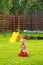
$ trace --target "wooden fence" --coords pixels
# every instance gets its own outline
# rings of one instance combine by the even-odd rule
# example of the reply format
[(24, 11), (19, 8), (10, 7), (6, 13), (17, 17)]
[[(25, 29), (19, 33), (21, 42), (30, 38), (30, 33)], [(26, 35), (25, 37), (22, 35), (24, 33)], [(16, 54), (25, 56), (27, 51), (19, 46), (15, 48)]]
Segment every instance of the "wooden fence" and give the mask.
[[(27, 22), (27, 17), (23, 15), (20, 16), (16, 15), (10, 15), (0, 14), (0, 31), (6, 30), (13, 31), (14, 31), (18, 29), (18, 23), (19, 21), (19, 28), (21, 31), (24, 30), (28, 29), (29, 30), (37, 30), (35, 29), (39, 30), (43, 30), (43, 13), (39, 13), (36, 18), (35, 14), (29, 15), (28, 16), (28, 20)], [(20, 20), (18, 20), (18, 19), (19, 19)]]

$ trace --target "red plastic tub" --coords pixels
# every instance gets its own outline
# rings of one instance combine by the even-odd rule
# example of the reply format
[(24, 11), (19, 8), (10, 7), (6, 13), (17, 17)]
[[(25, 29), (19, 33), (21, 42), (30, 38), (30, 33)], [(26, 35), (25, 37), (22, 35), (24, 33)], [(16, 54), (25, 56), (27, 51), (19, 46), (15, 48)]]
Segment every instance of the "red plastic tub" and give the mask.
[(17, 55), (20, 56), (24, 56), (22, 57), (28, 56), (28, 53), (21, 53), (21, 52)]

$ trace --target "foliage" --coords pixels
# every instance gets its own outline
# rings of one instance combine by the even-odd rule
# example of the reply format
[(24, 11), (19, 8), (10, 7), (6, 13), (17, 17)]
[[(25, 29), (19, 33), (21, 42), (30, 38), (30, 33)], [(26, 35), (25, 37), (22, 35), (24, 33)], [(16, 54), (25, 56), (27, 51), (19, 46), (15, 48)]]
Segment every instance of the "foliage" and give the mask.
[[(41, 11), (43, 8), (43, 4), (42, 0), (13, 0), (15, 1), (12, 0), (12, 5), (13, 5), (11, 9), (10, 10), (11, 13), (13, 14), (18, 13), (19, 14), (23, 14), (27, 12), (27, 11), (32, 10), (40, 9)], [(26, 11), (26, 12), (25, 12), (25, 11)]]
[(27, 10), (28, 10), (32, 9), (30, 10), (41, 9), (42, 11), (43, 7), (43, 0), (0, 0), (0, 14), (14, 14), (18, 13), (20, 15), (21, 14), (25, 14), (23, 13)]
[(13, 5), (11, 9), (10, 10), (11, 13), (16, 14), (14, 13), (22, 14), (23, 13), (26, 6), (27, 0), (20, 0), (22, 1), (18, 0), (12, 0), (12, 5)]
[(9, 11), (12, 6), (11, 2), (12, 4), (12, 0), (0, 0), (0, 14), (9, 14), (10, 11)]
[(42, 10), (43, 8), (43, 2), (39, 0), (28, 0), (27, 4), (26, 5), (26, 10), (30, 11), (28, 10), (34, 10), (38, 9)]

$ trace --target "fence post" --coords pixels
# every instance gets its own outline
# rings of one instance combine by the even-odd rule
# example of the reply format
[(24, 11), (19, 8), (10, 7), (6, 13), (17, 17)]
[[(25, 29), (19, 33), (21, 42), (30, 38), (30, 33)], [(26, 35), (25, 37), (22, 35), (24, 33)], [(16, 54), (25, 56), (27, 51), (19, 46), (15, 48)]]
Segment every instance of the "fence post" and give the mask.
[(37, 10), (36, 8), (35, 12), (36, 24), (36, 41), (37, 39)]
[(19, 27), (20, 23), (20, 16), (18, 16), (18, 33), (20, 30), (20, 25)]

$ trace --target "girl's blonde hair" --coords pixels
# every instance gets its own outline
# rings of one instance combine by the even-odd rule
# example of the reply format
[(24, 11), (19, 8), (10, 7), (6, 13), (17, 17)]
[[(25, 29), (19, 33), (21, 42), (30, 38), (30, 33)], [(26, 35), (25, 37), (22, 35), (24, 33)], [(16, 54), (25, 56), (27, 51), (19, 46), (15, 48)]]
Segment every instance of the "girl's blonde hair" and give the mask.
[(21, 45), (23, 42), (25, 45), (26, 41), (24, 38), (23, 39), (22, 37), (20, 41)]

